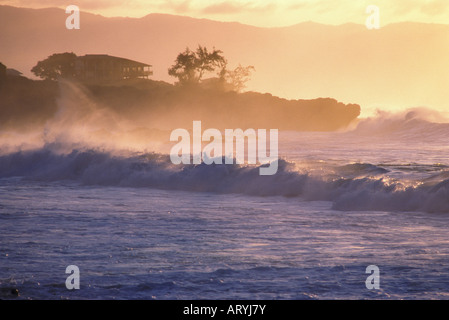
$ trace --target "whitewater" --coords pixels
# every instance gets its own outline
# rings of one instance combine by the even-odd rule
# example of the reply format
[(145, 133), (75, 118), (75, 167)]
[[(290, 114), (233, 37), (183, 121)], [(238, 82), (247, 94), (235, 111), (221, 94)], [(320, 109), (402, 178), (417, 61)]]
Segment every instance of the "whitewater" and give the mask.
[[(380, 114), (376, 117), (361, 120), (351, 128), (340, 132), (279, 132), (279, 155), (278, 172), (271, 176), (260, 176), (258, 165), (173, 165), (164, 150), (114, 149), (55, 140), (32, 146), (10, 142), (20, 139), (12, 133), (2, 133), (0, 153), (0, 299), (447, 299), (449, 295), (449, 143), (449, 123), (429, 118), (427, 110), (417, 109), (397, 114)], [(67, 290), (65, 268), (70, 265), (79, 266), (81, 279), (79, 290)], [(380, 289), (367, 290), (365, 269), (370, 265), (377, 265), (380, 271)]]

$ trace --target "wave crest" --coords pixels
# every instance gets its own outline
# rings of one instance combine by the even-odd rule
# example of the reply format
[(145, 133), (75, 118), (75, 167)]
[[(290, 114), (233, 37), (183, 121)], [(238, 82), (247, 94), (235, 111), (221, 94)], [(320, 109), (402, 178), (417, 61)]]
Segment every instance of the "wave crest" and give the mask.
[(118, 155), (94, 150), (75, 150), (64, 155), (44, 148), (39, 150), (18, 152), (0, 156), (0, 178), (4, 178), (17, 176), (40, 181), (75, 181), (85, 185), (158, 188), (168, 190), (179, 190), (201, 192), (232, 193), (256, 196), (273, 196), (298, 197), (307, 201), (331, 201), (335, 210), (358, 210), (449, 212), (449, 180), (445, 170), (433, 178), (432, 182), (408, 181), (389, 178), (385, 169), (371, 164), (352, 164), (336, 168), (334, 174), (317, 174), (305, 169), (299, 169), (295, 163), (280, 159), (277, 174), (270, 176), (259, 176), (259, 166), (252, 165), (175, 165), (171, 163), (168, 155), (154, 153)]

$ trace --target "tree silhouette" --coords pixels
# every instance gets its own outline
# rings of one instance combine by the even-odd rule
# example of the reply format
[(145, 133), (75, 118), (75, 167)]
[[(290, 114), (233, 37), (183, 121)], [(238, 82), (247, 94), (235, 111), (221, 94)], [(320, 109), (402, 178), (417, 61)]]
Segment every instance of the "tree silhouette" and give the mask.
[(239, 92), (243, 90), (246, 86), (246, 82), (250, 79), (251, 72), (255, 70), (254, 66), (249, 66), (243, 67), (240, 63), (238, 67), (237, 67), (233, 70), (226, 70), (225, 75), (224, 73), (224, 78), (229, 85), (230, 85), (232, 90)]
[(222, 51), (214, 48), (212, 52), (209, 52), (207, 48), (199, 45), (195, 52), (190, 50), (187, 46), (185, 51), (179, 54), (175, 60), (175, 64), (170, 67), (168, 71), (168, 75), (178, 78), (179, 84), (199, 83), (202, 79), (205, 73), (217, 71), (218, 76), (222, 77), (227, 63), (226, 59), (222, 56)]
[(75, 61), (77, 57), (73, 52), (66, 52), (64, 53), (57, 53), (50, 56), (46, 59), (38, 62), (31, 70), (35, 75), (43, 79), (56, 80), (60, 77), (71, 77), (75, 75)]

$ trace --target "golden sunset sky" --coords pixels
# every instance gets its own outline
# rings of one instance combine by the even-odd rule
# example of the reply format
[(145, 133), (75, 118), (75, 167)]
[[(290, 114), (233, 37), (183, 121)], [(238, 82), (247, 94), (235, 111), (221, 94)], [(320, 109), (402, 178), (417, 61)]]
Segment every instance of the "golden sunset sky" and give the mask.
[(71, 4), (79, 6), (80, 10), (94, 13), (109, 17), (116, 16), (141, 17), (151, 13), (163, 13), (172, 14), (223, 21), (234, 21), (246, 24), (263, 27), (282, 27), (306, 21), (312, 21), (327, 24), (336, 25), (350, 22), (364, 24), (367, 17), (365, 10), (368, 5), (376, 5), (380, 8), (381, 18), (381, 25), (406, 21), (449, 24), (449, 0), (443, 0), (307, 0), (188, 0), (72, 0), (68, 1), (54, 0), (0, 0), (0, 4), (21, 7), (36, 8), (55, 7), (64, 8)]

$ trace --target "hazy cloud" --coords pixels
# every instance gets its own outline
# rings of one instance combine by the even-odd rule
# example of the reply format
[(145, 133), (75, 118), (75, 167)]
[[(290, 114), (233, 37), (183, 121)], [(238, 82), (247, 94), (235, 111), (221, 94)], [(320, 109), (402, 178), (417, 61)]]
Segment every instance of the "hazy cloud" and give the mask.
[(218, 3), (207, 6), (202, 9), (201, 12), (207, 14), (234, 14), (241, 13), (245, 11), (248, 12), (248, 11), (253, 13), (258, 12), (262, 12), (272, 10), (275, 8), (275, 3), (269, 3), (262, 5), (258, 5), (252, 2), (239, 3), (231, 1), (224, 1), (219, 3)]
[(449, 23), (449, 0), (388, 0), (341, 0), (337, 1), (325, 0), (296, 0), (294, 1), (284, 2), (285, 6), (279, 9), (290, 15), (296, 14), (300, 17), (307, 15), (310, 20), (331, 23), (341, 23), (350, 22), (363, 23), (366, 14), (364, 9), (369, 5), (377, 5), (380, 9), (381, 19), (385, 24), (402, 21), (414, 21), (444, 23)]
[(435, 0), (422, 4), (420, 9), (422, 13), (430, 15), (448, 14), (449, 10), (449, 2), (446, 0)]
[(157, 5), (155, 6), (158, 8), (163, 10), (167, 10), (180, 14), (187, 13), (191, 11), (192, 11), (192, 0), (175, 1), (169, 0), (168, 1), (164, 1)]

